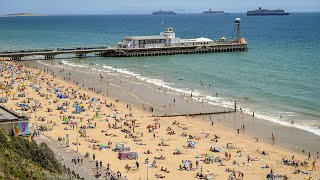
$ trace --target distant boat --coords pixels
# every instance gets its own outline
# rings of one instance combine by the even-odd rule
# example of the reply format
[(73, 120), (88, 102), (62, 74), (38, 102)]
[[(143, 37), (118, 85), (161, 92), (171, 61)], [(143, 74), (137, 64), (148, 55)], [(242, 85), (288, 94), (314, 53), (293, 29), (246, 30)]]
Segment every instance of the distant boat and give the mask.
[(154, 14), (152, 15), (173, 15), (178, 14), (176, 12), (172, 11), (164, 11), (160, 10), (152, 13)]
[(226, 15), (231, 14), (224, 11), (214, 11), (211, 9), (207, 10), (209, 11), (205, 11), (201, 13), (203, 14), (218, 15)]
[(275, 15), (289, 15), (290, 13), (282, 9), (272, 10), (264, 9), (263, 10), (260, 6), (259, 9), (250, 11), (247, 11), (247, 16), (260, 16)]

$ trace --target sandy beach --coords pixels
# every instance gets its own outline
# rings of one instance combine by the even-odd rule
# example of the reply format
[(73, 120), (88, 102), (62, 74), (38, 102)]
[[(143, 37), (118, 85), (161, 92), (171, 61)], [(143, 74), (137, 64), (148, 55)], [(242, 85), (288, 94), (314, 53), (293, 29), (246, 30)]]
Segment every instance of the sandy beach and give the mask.
[[(77, 150), (77, 138), (79, 142), (79, 152), (84, 155), (88, 152), (91, 156), (95, 154), (95, 160), (101, 160), (105, 167), (109, 162), (111, 171), (121, 172), (121, 176), (130, 179), (152, 179), (162, 178), (169, 179), (192, 179), (197, 178), (196, 174), (221, 179), (266, 179), (267, 175), (281, 179), (316, 179), (320, 177), (319, 157), (316, 153), (319, 148), (317, 138), (308, 134), (289, 136), (292, 129), (272, 126), (268, 123), (254, 132), (252, 127), (254, 123), (249, 116), (238, 122), (224, 120), (243, 117), (240, 112), (215, 116), (191, 116), (195, 111), (210, 112), (214, 110), (221, 111), (214, 106), (208, 107), (194, 101), (183, 104), (182, 100), (173, 98), (170, 93), (156, 92), (152, 86), (153, 91), (144, 91), (145, 99), (138, 98), (132, 99), (131, 91), (140, 91), (139, 86), (128, 85), (126, 79), (115, 83), (110, 79), (116, 79), (115, 75), (105, 73), (103, 78), (99, 78), (100, 71), (94, 76), (88, 73), (88, 77), (80, 76), (77, 72), (82, 68), (73, 69), (62, 64), (56, 64), (48, 72), (47, 67), (38, 65), (36, 69), (23, 66), (30, 63), (17, 64), (10, 62), (3, 62), (0, 80), (4, 84), (12, 84), (12, 90), (3, 85), (2, 96), (8, 96), (9, 102), (2, 104), (20, 113), (27, 114), (30, 118), (30, 125), (44, 128), (49, 130), (41, 132), (65, 142), (66, 134), (69, 134), (69, 148)], [(136, 152), (139, 158), (135, 160), (120, 160), (117, 152), (113, 151), (117, 145), (120, 151)], [(190, 116), (172, 117), (154, 117), (165, 113), (172, 114), (173, 112), (190, 113)], [(305, 138), (308, 142), (306, 146), (302, 148), (300, 143), (294, 144), (286, 139), (295, 138)], [(22, 103), (27, 104), (29, 108), (18, 107)], [(98, 84), (101, 80), (101, 87), (97, 88), (92, 84)], [(111, 88), (109, 83), (112, 83), (119, 88)], [(84, 85), (81, 81), (82, 78), (89, 82)], [(268, 130), (259, 134), (264, 128), (273, 130)], [(298, 150), (299, 145), (305, 152)], [(272, 132), (276, 135), (272, 141)], [(168, 99), (173, 101), (168, 105)], [(100, 173), (105, 176), (105, 170)], [(125, 153), (121, 158), (126, 158)], [(148, 158), (148, 169), (146, 164)], [(187, 101), (185, 96), (183, 100)]]

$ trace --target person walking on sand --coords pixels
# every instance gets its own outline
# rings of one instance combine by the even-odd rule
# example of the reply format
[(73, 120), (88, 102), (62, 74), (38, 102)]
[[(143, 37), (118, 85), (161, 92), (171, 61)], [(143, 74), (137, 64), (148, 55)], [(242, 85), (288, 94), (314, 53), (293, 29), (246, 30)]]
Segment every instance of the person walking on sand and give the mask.
[(312, 163), (312, 170), (316, 171), (316, 165), (315, 167), (316, 162), (316, 158)]
[(272, 134), (272, 142), (273, 146), (275, 142), (275, 137), (273, 132)]
[(308, 160), (312, 159), (311, 158), (311, 152), (309, 152), (308, 155)]
[(98, 160), (95, 162), (96, 166), (97, 171), (99, 169), (99, 165)]
[(256, 142), (257, 144), (259, 141), (260, 140), (256, 137), (255, 136)]
[(100, 74), (100, 79), (102, 83), (103, 78), (102, 74)]

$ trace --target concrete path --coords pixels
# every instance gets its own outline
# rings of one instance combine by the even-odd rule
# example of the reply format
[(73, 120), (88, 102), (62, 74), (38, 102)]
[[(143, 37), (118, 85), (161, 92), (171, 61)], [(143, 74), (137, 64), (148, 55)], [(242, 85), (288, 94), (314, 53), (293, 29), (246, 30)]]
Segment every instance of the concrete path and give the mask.
[[(96, 178), (94, 175), (96, 171), (96, 165), (94, 161), (90, 158), (86, 158), (84, 157), (79, 153), (73, 150), (68, 149), (63, 143), (48, 136), (46, 136), (43, 132), (39, 137), (35, 137), (34, 140), (39, 144), (43, 142), (47, 144), (50, 149), (54, 152), (57, 159), (61, 164), (66, 166), (67, 168), (69, 167), (71, 171), (73, 170), (77, 175), (78, 173), (82, 179), (82, 177), (86, 180), (95, 180), (100, 179), (98, 180), (106, 179), (106, 167), (102, 167), (102, 171), (101, 172), (102, 176), (100, 178)], [(72, 162), (72, 159), (79, 157), (83, 159), (83, 164), (79, 166)], [(115, 173), (111, 171), (111, 175)]]

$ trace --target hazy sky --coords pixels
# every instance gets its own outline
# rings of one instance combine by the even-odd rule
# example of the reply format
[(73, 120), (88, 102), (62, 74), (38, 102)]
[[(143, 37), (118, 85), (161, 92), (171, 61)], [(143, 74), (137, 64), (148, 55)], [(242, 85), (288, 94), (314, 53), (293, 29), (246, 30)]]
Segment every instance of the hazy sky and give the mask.
[(49, 14), (148, 14), (159, 9), (176, 11), (180, 13), (197, 13), (210, 8), (217, 10), (224, 10), (230, 12), (244, 12), (258, 8), (260, 6), (267, 8), (276, 9), (281, 8), (291, 12), (320, 12), (320, 0), (0, 0), (0, 14), (17, 13), (23, 12)]

